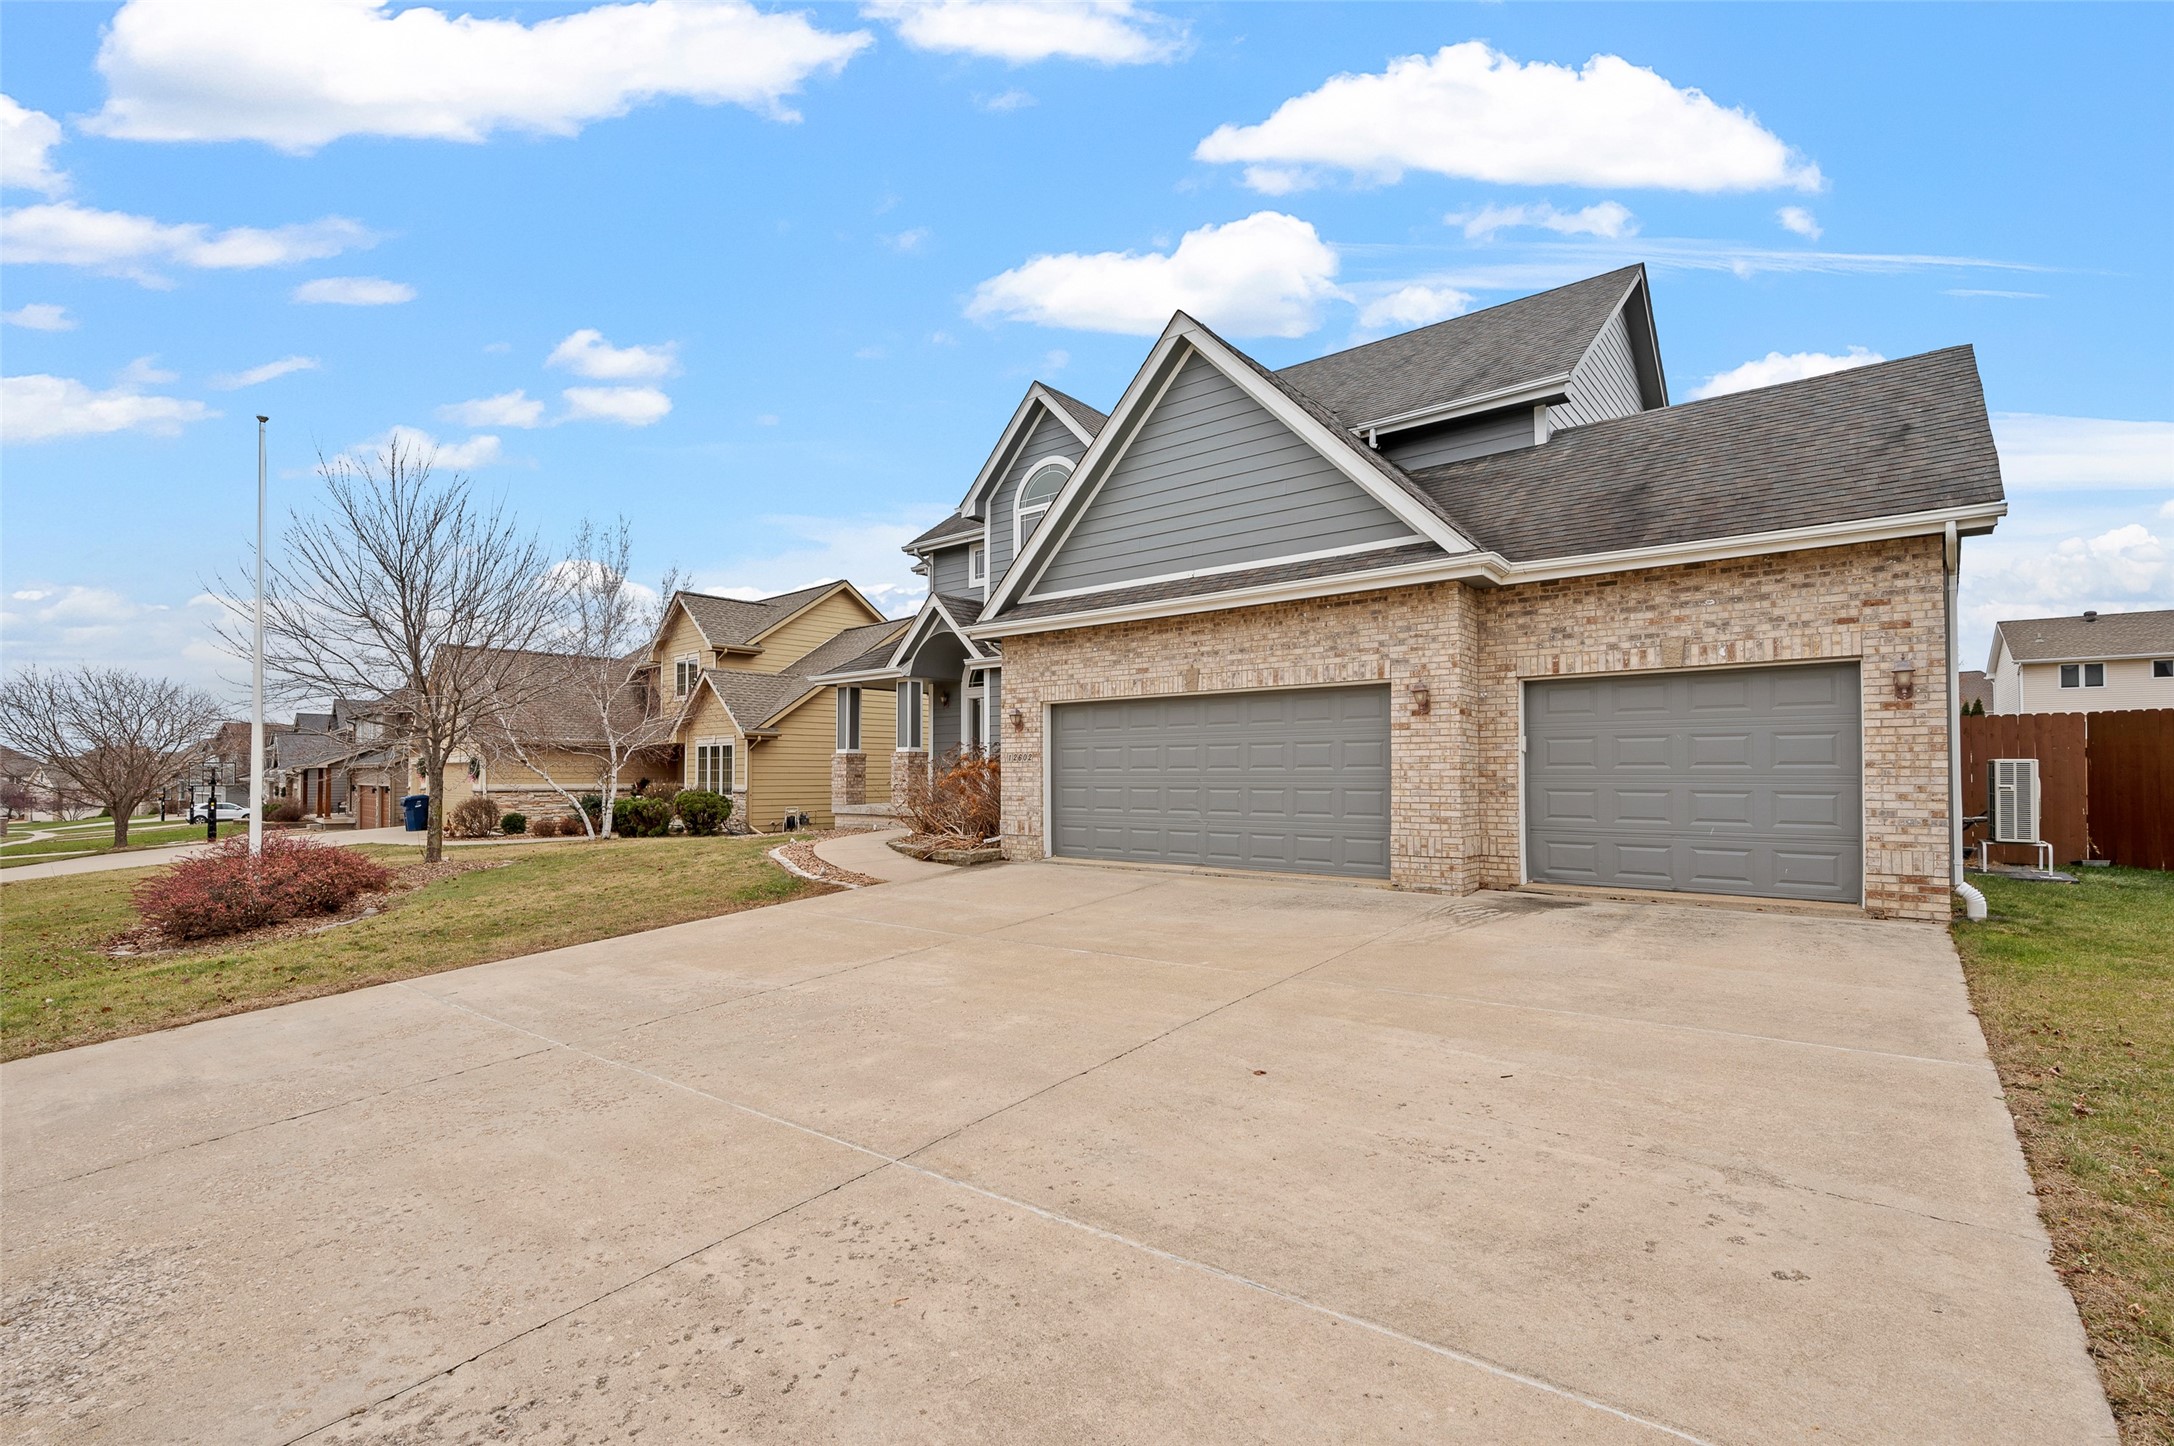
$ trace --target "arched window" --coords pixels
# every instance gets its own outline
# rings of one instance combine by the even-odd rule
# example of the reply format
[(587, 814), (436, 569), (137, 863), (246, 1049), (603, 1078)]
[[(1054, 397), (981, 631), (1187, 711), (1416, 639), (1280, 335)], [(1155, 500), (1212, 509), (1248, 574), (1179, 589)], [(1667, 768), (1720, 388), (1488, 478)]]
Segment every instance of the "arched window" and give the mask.
[(1049, 507), (1070, 474), (1071, 464), (1059, 461), (1051, 461), (1036, 468), (1021, 486), (1014, 506), (1015, 520), (1014, 555), (1020, 550)]

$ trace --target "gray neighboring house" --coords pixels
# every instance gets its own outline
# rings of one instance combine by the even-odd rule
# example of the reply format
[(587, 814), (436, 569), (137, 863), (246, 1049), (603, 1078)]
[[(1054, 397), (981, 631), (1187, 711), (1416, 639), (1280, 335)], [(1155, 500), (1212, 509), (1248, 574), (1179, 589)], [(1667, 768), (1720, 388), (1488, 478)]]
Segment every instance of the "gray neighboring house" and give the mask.
[(840, 665), (821, 682), (897, 692), (894, 780), (956, 745), (1002, 749), (1005, 847), (1012, 857), (1063, 857), (1348, 876), (1452, 892), (1533, 882), (1840, 902), (1888, 917), (1947, 918), (1953, 854), (1954, 591), (1960, 537), (1988, 533), (2007, 509), (1974, 358), (1966, 346), (1685, 405), (1670, 405), (1644, 269), (1634, 266), (1275, 371), (1180, 312), (1108, 415), (1039, 382), (1029, 387), (955, 513), (908, 544), (931, 594), (903, 638)]

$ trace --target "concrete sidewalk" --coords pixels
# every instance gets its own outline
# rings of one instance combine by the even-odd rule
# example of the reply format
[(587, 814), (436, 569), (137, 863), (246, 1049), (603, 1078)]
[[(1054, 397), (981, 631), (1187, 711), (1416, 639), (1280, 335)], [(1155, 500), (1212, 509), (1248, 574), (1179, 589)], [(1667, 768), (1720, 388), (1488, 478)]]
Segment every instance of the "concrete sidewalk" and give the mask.
[(1, 1065), (0, 1409), (12, 1440), (416, 1443), (551, 1440), (970, 1442), (2114, 1442), (2072, 1302), (2053, 1272), (2016, 1140), (1947, 936), (1936, 927), (1496, 893), (1457, 899), (1336, 885), (1008, 862), (864, 888)]
[[(38, 864), (26, 864), (0, 871), (0, 884), (29, 880), (126, 869), (140, 869), (165, 865), (202, 853), (212, 846), (202, 842), (132, 850)], [(369, 844), (421, 846), (423, 835), (396, 828), (329, 831), (294, 830), (314, 842), (342, 846)], [(554, 842), (523, 835), (511, 835), (478, 840), (445, 839), (447, 848), (487, 845)], [(246, 826), (221, 825), (221, 841), (246, 831)]]

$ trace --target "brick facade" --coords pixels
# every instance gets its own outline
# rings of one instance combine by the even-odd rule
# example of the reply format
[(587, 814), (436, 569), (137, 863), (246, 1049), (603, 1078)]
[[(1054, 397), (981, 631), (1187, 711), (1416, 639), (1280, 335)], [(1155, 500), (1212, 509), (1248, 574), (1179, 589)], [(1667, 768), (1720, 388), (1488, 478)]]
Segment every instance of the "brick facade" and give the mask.
[[(1489, 589), (1443, 583), (1005, 639), (1005, 709), (1020, 708), (1026, 726), (1005, 736), (1004, 841), (1012, 858), (1043, 856), (1043, 727), (1049, 703), (1186, 693), (1389, 682), (1392, 696), (1391, 882), (1457, 893), (1519, 882), (1519, 690), (1525, 678), (1819, 660), (1862, 660), (1866, 909), (1879, 916), (1945, 920), (1949, 915), (1948, 742), (1941, 541), (1927, 537)], [(1905, 656), (1916, 662), (1915, 698), (1895, 700), (1891, 668)], [(1430, 709), (1415, 713), (1412, 688), (1426, 685)]]

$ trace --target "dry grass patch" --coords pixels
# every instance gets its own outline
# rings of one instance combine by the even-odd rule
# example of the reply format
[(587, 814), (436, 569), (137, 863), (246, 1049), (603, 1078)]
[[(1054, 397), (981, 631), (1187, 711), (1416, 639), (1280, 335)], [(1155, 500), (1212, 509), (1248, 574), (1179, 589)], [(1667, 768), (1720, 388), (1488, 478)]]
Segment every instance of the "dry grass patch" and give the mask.
[(2014, 1116), (2054, 1249), (2053, 1260), (2077, 1301), (2105, 1387), (2127, 1442), (2174, 1442), (2174, 875), (2138, 870), (2087, 870), (2077, 886), (1983, 881), (1993, 918), (1954, 927), (1969, 986)]
[[(14, 1058), (321, 995), (650, 929), (831, 891), (827, 886), (794, 877), (764, 856), (774, 839), (720, 837), (462, 848), (452, 877), (439, 868), (417, 886), (387, 895), (378, 913), (323, 930), (142, 955), (113, 954), (115, 941), (140, 925), (129, 895), (143, 871), (123, 870), (7, 884), (0, 898), (0, 1058)], [(367, 852), (396, 868), (416, 866), (418, 848), (374, 847)]]

